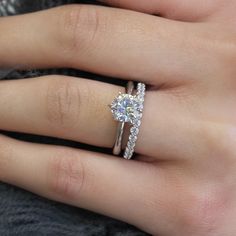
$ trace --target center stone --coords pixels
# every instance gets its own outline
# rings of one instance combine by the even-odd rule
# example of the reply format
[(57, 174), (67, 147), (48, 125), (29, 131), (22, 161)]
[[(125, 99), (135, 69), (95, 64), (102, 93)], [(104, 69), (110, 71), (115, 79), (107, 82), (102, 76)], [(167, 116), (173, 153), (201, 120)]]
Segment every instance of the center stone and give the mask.
[(116, 120), (122, 122), (128, 122), (133, 123), (135, 119), (137, 117), (139, 113), (138, 108), (138, 102), (136, 98), (136, 97), (133, 96), (128, 94), (121, 94), (116, 98), (115, 98), (111, 105), (111, 110), (115, 119)]

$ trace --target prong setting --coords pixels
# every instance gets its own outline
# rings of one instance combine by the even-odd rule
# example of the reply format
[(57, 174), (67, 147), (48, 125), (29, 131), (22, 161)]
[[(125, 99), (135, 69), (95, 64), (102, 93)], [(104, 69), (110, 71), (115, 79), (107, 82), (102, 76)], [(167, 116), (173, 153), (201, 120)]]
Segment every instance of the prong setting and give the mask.
[(140, 101), (139, 101), (138, 97), (132, 95), (126, 94), (119, 94), (113, 101), (111, 104), (111, 111), (113, 115), (114, 119), (120, 122), (127, 122), (133, 124), (137, 118), (140, 114), (140, 108), (139, 110), (140, 105)]

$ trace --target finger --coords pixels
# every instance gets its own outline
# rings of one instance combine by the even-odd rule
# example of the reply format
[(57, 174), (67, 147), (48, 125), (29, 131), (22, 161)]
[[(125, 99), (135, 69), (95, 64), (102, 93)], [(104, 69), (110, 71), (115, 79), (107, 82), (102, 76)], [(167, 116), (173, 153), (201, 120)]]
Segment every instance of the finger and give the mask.
[(114, 98), (121, 92), (125, 92), (125, 88), (96, 81), (89, 80), (70, 77), (58, 76), (47, 76), (39, 78), (5, 81), (0, 82), (0, 104), (1, 108), (0, 115), (0, 129), (58, 137), (82, 142), (93, 145), (105, 147), (112, 147), (114, 143), (117, 123), (113, 118), (109, 106)]
[[(6, 81), (0, 81), (0, 129), (5, 130), (44, 135), (72, 140), (96, 146), (111, 148), (114, 144), (118, 124), (113, 118), (109, 106), (119, 92), (124, 92), (125, 88), (105, 83), (78, 78), (59, 76), (47, 76), (38, 78)], [(145, 98), (142, 122), (135, 149), (137, 153), (165, 160), (170, 159), (178, 159), (187, 158), (199, 148), (199, 140), (203, 140), (199, 126), (198, 117), (193, 105), (188, 106), (194, 102), (187, 96), (182, 95), (183, 91), (169, 92), (161, 91), (147, 91)], [(125, 148), (129, 131), (128, 125), (124, 136), (123, 147)], [(174, 96), (174, 93), (181, 94)]]
[[(145, 81), (151, 84), (159, 85), (168, 84), (176, 84), (181, 83), (186, 80), (204, 78), (206, 73), (210, 74), (216, 71), (208, 62), (211, 58), (204, 41), (201, 39), (201, 35), (205, 35), (204, 27), (200, 27), (195, 25), (172, 21), (153, 16), (126, 10), (95, 6), (76, 5), (72, 6), (63, 7), (26, 15), (0, 19), (0, 27), (4, 33), (0, 38), (0, 65), (4, 66), (39, 67), (71, 67), (115, 77)], [(195, 53), (195, 50), (201, 50), (201, 53)]]
[(210, 17), (214, 13), (222, 6), (223, 6), (224, 2), (220, 0), (215, 1), (209, 0), (169, 0), (141, 0), (137, 1), (127, 0), (99, 0), (102, 2), (109, 4), (109, 5), (129, 9), (134, 10), (151, 14), (155, 14), (160, 15), (166, 18), (178, 20), (189, 21), (196, 21)]
[[(151, 221), (156, 226), (152, 228), (157, 228), (164, 223), (167, 213), (164, 214), (164, 208), (168, 209), (163, 196), (171, 190), (165, 182), (163, 170), (159, 170), (157, 175), (152, 166), (146, 163), (125, 160), (90, 152), (77, 150), (66, 148), (35, 144), (30, 144), (0, 136), (0, 180), (23, 188), (45, 197), (100, 213), (133, 224), (144, 229)], [(150, 217), (155, 210), (155, 219)], [(160, 191), (153, 192), (157, 186)], [(151, 204), (155, 202), (155, 205)]]

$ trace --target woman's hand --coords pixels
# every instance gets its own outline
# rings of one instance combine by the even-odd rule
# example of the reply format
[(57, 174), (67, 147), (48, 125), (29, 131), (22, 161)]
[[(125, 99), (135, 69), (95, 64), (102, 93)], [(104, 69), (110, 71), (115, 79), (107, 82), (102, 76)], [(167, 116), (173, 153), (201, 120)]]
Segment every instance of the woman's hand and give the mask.
[[(104, 214), (132, 224), (154, 235), (195, 236), (231, 236), (236, 234), (236, 108), (236, 28), (236, 1), (231, 0), (203, 1), (170, 0), (166, 1), (124, 1), (109, 1), (124, 8), (147, 12), (142, 13), (126, 10), (94, 6), (76, 5), (68, 6), (31, 14), (0, 19), (0, 27), (3, 34), (0, 38), (0, 66), (5, 67), (37, 68), (60, 67), (71, 67), (128, 80), (142, 81), (150, 85), (146, 96), (143, 119), (136, 149), (138, 155), (136, 160), (129, 161), (112, 156), (64, 147), (27, 143), (0, 136), (0, 180), (16, 185), (49, 198)], [(59, 76), (48, 76), (39, 78), (5, 81), (0, 82), (0, 129), (44, 135), (69, 139), (97, 146), (112, 148), (114, 141), (117, 124), (113, 119), (108, 106), (119, 91), (124, 92), (124, 88), (100, 82)], [(146, 13), (157, 13), (170, 19), (153, 16)]]

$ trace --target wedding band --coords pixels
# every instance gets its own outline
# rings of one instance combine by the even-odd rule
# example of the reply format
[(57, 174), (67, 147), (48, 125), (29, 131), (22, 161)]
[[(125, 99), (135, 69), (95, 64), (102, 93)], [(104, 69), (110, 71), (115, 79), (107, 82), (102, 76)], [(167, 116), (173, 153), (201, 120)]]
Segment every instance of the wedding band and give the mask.
[[(115, 142), (113, 149), (113, 154), (116, 155), (120, 155), (122, 147), (123, 134), (124, 132), (125, 122), (123, 121), (124, 122), (119, 122), (117, 129), (116, 137)], [(126, 93), (131, 95), (134, 89), (134, 83), (131, 81), (130, 80), (127, 84), (126, 89)]]
[[(115, 120), (120, 122), (123, 123), (130, 123), (131, 125), (129, 139), (126, 146), (123, 156), (126, 159), (131, 159), (133, 155), (135, 147), (139, 132), (139, 130), (141, 123), (143, 108), (145, 93), (145, 87), (146, 87), (144, 83), (138, 83), (137, 88), (137, 93), (134, 95), (126, 93), (126, 94), (119, 93), (119, 94), (113, 101), (110, 107), (112, 113)], [(123, 133), (120, 135), (123, 136)], [(121, 148), (121, 144), (120, 142), (120, 146)]]

